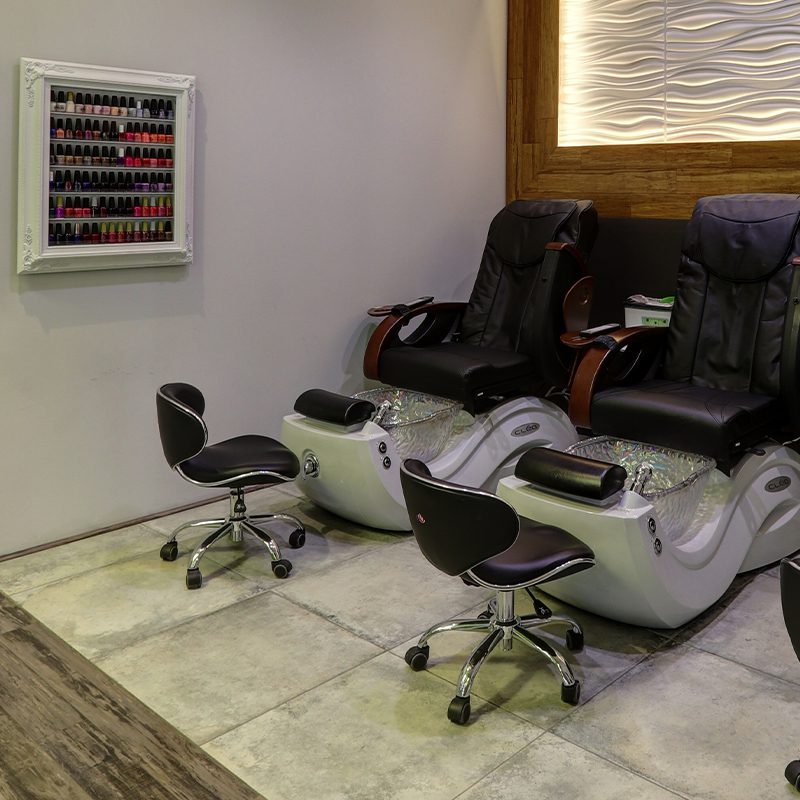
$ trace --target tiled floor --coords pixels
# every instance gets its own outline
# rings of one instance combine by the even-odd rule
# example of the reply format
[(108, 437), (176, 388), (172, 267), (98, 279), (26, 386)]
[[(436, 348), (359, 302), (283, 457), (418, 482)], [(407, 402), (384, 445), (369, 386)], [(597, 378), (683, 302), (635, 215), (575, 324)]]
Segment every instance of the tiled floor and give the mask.
[(308, 504), (290, 486), (247, 495), (251, 512), (280, 510), (299, 515), (310, 528), (304, 549), (283, 551), (295, 564), (289, 579), (276, 580), (256, 545), (217, 545), (202, 561), (204, 584), (198, 592), (183, 588), (188, 553), (203, 533), (184, 533), (178, 562), (161, 562), (158, 547), (179, 521), (226, 512), (227, 501), (0, 564), (0, 588), (269, 800), (407, 800), (554, 799), (631, 800), (792, 798), (798, 796), (782, 777), (786, 763), (800, 755), (800, 668), (782, 624), (777, 568), (741, 578), (719, 605), (680, 631), (655, 631), (621, 625), (547, 600), (552, 607), (577, 617), (586, 629), (586, 649), (568, 656), (583, 686), (580, 706), (561, 704), (558, 681), (545, 663), (526, 651), (494, 654), (482, 668), (474, 687), (471, 723), (460, 728), (445, 718), (457, 674), (474, 638), (467, 633), (434, 638), (428, 671), (412, 672), (402, 659), (406, 648), (432, 623), (484, 607), (487, 593), (435, 572), (408, 536), (362, 531)]

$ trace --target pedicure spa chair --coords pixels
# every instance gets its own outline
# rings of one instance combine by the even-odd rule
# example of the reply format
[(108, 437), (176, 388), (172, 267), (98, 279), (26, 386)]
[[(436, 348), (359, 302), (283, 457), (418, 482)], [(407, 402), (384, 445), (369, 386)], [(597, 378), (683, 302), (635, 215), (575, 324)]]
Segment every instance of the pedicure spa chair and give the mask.
[[(365, 375), (388, 385), (351, 398), (315, 390), (304, 393), (284, 422), (282, 439), (303, 465), (298, 483), (312, 501), (351, 520), (389, 530), (409, 530), (399, 482), (399, 462), (410, 457), (426, 462), (433, 477), (494, 491), (523, 517), (569, 531), (593, 550), (597, 564), (590, 570), (548, 582), (545, 591), (576, 606), (630, 624), (666, 628), (678, 627), (717, 602), (737, 574), (775, 562), (800, 548), (800, 458), (794, 448), (800, 424), (800, 196), (750, 193), (700, 199), (686, 228), (669, 326), (587, 330), (591, 283), (584, 266), (595, 235), (596, 218), (591, 202), (541, 201), (512, 203), (493, 220), (480, 270), (468, 304), (419, 302), (373, 310), (387, 315), (366, 346)], [(421, 316), (423, 321), (401, 340), (401, 330)]]
[(431, 296), (409, 303), (370, 309), (370, 315), (384, 318), (371, 335), (364, 358), (364, 375), (386, 385), (349, 397), (313, 388), (296, 399), (295, 413), (284, 417), (281, 439), (299, 458), (302, 470), (295, 482), (313, 502), (347, 519), (383, 530), (411, 531), (400, 483), (400, 465), (406, 457), (424, 461), (435, 477), (475, 487), (495, 488), (501, 475), (510, 475), (519, 456), (534, 445), (565, 447), (577, 440), (576, 430), (566, 414), (563, 394), (575, 355), (559, 339), (561, 333), (587, 326), (593, 284), (585, 269), (597, 232), (597, 215), (591, 201), (513, 201), (493, 218), (469, 302), (433, 302)]

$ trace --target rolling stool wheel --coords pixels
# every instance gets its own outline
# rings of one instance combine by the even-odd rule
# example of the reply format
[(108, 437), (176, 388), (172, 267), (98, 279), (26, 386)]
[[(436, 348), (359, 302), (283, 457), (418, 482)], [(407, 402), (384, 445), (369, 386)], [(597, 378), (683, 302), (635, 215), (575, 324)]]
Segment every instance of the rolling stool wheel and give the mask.
[(420, 671), (425, 669), (429, 656), (430, 649), (427, 645), (423, 647), (413, 646), (405, 653), (405, 662), (415, 671)]
[(187, 569), (186, 578), (186, 585), (187, 589), (199, 589), (202, 584), (202, 576), (200, 571), (198, 568), (190, 569)]
[(582, 631), (576, 631), (572, 629), (567, 629), (565, 636), (565, 644), (568, 649), (573, 652), (580, 652), (584, 646), (584, 637)]
[(273, 573), (276, 578), (282, 579), (287, 578), (292, 569), (292, 563), (285, 559), (279, 559), (272, 562), (271, 566)]
[(160, 556), (162, 560), (171, 562), (176, 560), (178, 553), (177, 541), (169, 541), (163, 545), (160, 550)]
[(295, 549), (303, 547), (305, 543), (306, 535), (304, 530), (300, 529), (296, 529), (289, 535), (288, 542), (290, 548)]
[(580, 683), (576, 680), (572, 685), (562, 685), (561, 690), (561, 697), (562, 701), (571, 705), (577, 705), (580, 697)]
[(469, 719), (471, 710), (469, 697), (465, 697), (455, 696), (448, 707), (447, 715), (449, 720), (454, 723), (460, 725), (466, 724)]
[(800, 789), (800, 760), (795, 760), (788, 764), (785, 770), (785, 776), (788, 782), (796, 789)]

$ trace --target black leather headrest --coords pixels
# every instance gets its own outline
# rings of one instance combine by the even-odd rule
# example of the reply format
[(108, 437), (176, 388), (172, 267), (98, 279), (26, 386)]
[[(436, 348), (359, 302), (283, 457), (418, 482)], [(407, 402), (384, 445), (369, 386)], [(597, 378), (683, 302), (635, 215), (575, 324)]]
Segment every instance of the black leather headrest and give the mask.
[(596, 212), (591, 201), (559, 200), (517, 200), (511, 202), (492, 220), (487, 243), (506, 264), (524, 266), (537, 263), (543, 258), (546, 245), (550, 242), (560, 241), (574, 244), (587, 256), (594, 242), (597, 228)]
[(543, 489), (596, 501), (605, 500), (622, 489), (627, 478), (627, 472), (622, 466), (542, 447), (534, 447), (526, 452), (519, 460), (515, 469), (515, 476)]
[(790, 261), (795, 252), (800, 216), (800, 196), (785, 194), (750, 194), (746, 195), (729, 195), (701, 198), (697, 203), (691, 220), (687, 228), (684, 251), (689, 258), (704, 265), (709, 272), (722, 279), (734, 282), (753, 282), (765, 280)]

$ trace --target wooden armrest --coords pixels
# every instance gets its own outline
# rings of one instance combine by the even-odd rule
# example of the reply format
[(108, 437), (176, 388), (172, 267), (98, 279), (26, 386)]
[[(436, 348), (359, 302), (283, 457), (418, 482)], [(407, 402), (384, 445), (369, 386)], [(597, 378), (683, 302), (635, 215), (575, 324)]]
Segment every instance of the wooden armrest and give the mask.
[(367, 344), (364, 356), (363, 369), (365, 377), (380, 381), (378, 369), (380, 354), (387, 348), (399, 343), (399, 331), (414, 318), (423, 315), (453, 315), (461, 313), (466, 306), (467, 302), (438, 302), (415, 307), (404, 313), (398, 313), (400, 307), (396, 307), (374, 330)]
[(585, 275), (571, 286), (564, 298), (562, 305), (563, 318), (566, 331), (578, 331), (587, 327), (592, 304), (594, 280), (592, 276)]
[(588, 273), (586, 260), (580, 250), (573, 244), (561, 242), (550, 242), (545, 245), (545, 250), (552, 250), (561, 251), (569, 253), (580, 266), (582, 274), (585, 275)]
[(631, 328), (622, 328), (590, 340), (584, 345), (580, 345), (581, 351), (570, 389), (569, 416), (575, 426), (580, 428), (591, 429), (590, 409), (593, 396), (603, 383), (604, 373), (611, 359), (623, 347), (630, 345), (657, 343), (664, 339), (668, 327), (638, 326)]

